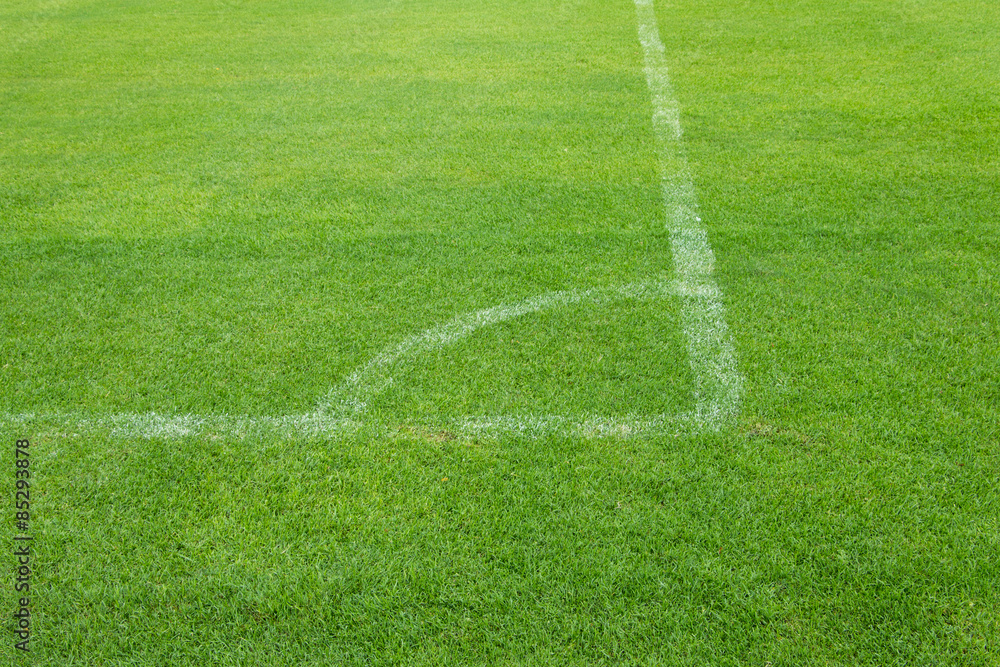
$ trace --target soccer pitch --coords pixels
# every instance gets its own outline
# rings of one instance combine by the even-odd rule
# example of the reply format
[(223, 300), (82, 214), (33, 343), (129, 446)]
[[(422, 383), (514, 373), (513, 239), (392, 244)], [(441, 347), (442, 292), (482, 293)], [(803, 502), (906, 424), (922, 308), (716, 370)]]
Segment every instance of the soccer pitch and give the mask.
[(1000, 665), (1000, 314), (1000, 6), (981, 0), (754, 1), (284, 0), (13, 0), (0, 7), (0, 413), (9, 517), (15, 513), (16, 441), (30, 441), (30, 523), (8, 522), (7, 546), (31, 541), (30, 654), (18, 649), (17, 558), (6, 558), (4, 656), (17, 663), (53, 665), (304, 664)]

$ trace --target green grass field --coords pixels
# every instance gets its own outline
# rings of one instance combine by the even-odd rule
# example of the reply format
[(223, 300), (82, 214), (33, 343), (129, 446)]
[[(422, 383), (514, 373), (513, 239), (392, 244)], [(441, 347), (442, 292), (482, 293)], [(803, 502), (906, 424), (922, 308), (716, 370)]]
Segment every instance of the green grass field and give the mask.
[[(109, 0), (6, 0), (0, 7), (0, 429), (5, 516), (2, 657), (15, 665), (1000, 665), (1000, 5), (986, 0), (655, 0), (656, 20), (683, 133), (665, 159), (641, 18), (633, 0)], [(683, 161), (715, 259), (713, 275), (737, 370), (706, 362), (692, 345), (693, 297), (685, 293), (660, 172)], [(15, 440), (31, 439), (31, 654), (15, 650)], [(714, 374), (733, 390), (734, 410), (699, 421)]]

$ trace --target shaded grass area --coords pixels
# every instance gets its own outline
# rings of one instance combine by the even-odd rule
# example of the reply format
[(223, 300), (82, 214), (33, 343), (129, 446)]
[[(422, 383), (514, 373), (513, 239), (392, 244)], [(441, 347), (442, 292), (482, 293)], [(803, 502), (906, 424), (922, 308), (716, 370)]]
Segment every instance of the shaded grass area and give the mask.
[[(3, 322), (3, 410), (11, 412), (88, 411), (279, 414), (311, 411), (331, 387), (386, 347), (464, 313), (567, 288), (581, 289), (639, 282), (664, 276), (665, 238), (628, 233), (526, 234), (476, 232), (394, 234), (351, 243), (313, 239), (186, 239), (141, 242), (61, 241), (3, 246), (4, 301), (11, 316)], [(527, 326), (522, 360), (535, 356), (536, 371), (514, 385), (538, 385), (555, 399), (568, 379), (586, 385), (591, 377), (583, 366), (558, 378), (553, 371), (583, 348), (590, 357), (606, 356), (637, 379), (626, 386), (648, 405), (659, 402), (659, 392), (645, 385), (651, 378), (666, 377), (689, 383), (686, 359), (675, 323), (676, 300), (653, 304), (628, 304), (595, 313), (592, 327), (569, 326), (579, 311), (521, 318), (502, 329), (509, 340)], [(447, 377), (473, 378), (479, 371), (472, 360), (478, 353), (489, 367), (512, 369), (509, 346), (487, 338), (444, 349), (439, 356), (453, 365), (446, 373), (431, 365), (415, 386), (419, 392), (436, 385), (459, 390)], [(503, 389), (503, 379), (486, 375), (493, 390)], [(629, 341), (645, 336), (647, 344), (631, 350)]]

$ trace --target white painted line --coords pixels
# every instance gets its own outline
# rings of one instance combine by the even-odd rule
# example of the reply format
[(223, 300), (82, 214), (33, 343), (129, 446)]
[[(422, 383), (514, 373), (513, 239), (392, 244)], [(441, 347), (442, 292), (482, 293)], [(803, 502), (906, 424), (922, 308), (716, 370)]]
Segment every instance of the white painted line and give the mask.
[(667, 228), (670, 233), (677, 292), (682, 300), (681, 318), (691, 367), (694, 375), (696, 408), (693, 419), (708, 429), (717, 430), (738, 415), (742, 389), (742, 378), (737, 369), (735, 353), (726, 322), (726, 315), (720, 292), (713, 276), (714, 255), (699, 216), (697, 199), (682, 141), (679, 108), (670, 80), (652, 0), (635, 0), (639, 40), (643, 48), (644, 68), (653, 106), (653, 130), (656, 139)]
[(674, 435), (689, 434), (701, 431), (689, 412), (675, 415), (624, 415), (613, 417), (594, 416), (570, 419), (559, 415), (533, 415), (513, 416), (469, 417), (455, 421), (455, 428), (461, 432), (518, 435), (532, 438), (551, 435), (579, 438), (610, 437), (630, 438), (657, 435)]
[(30, 427), (47, 436), (68, 438), (84, 436), (98, 432), (116, 438), (152, 438), (175, 439), (186, 437), (226, 436), (239, 438), (263, 435), (293, 437), (311, 437), (355, 431), (362, 427), (359, 422), (332, 418), (314, 413), (298, 415), (266, 416), (217, 414), (213, 415), (165, 415), (153, 412), (143, 413), (116, 413), (101, 415), (91, 415), (80, 413), (32, 413), (0, 415), (0, 425), (20, 430)]
[(670, 82), (651, 0), (635, 0), (639, 40), (643, 48), (646, 76), (653, 107), (653, 129), (657, 145), (663, 198), (676, 276), (673, 281), (653, 281), (624, 286), (549, 293), (512, 304), (477, 310), (412, 336), (376, 355), (327, 394), (312, 414), (269, 417), (218, 415), (165, 416), (153, 413), (94, 416), (66, 414), (0, 416), (0, 425), (44, 424), (67, 432), (58, 435), (73, 436), (79, 431), (100, 429), (122, 437), (163, 437), (266, 434), (321, 435), (361, 429), (371, 404), (393, 383), (392, 374), (396, 365), (462, 340), (479, 329), (533, 313), (580, 304), (599, 304), (628, 298), (639, 299), (675, 297), (681, 300), (681, 322), (694, 379), (694, 411), (673, 415), (627, 415), (616, 417), (589, 416), (573, 418), (557, 415), (511, 415), (467, 417), (452, 421), (453, 428), (468, 432), (506, 433), (533, 436), (552, 434), (580, 437), (645, 435), (718, 430), (738, 414), (742, 386), (719, 289), (713, 277), (714, 256), (698, 212), (698, 204), (681, 138), (680, 114)]

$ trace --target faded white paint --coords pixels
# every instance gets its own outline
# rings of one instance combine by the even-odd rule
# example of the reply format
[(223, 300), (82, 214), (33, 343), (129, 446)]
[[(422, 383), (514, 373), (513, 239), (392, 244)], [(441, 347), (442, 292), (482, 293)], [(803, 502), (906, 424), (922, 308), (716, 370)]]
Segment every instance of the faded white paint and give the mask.
[(694, 376), (696, 408), (690, 419), (696, 424), (715, 431), (739, 412), (742, 383), (726, 321), (726, 313), (714, 275), (714, 255), (705, 230), (697, 213), (698, 203), (681, 137), (680, 113), (669, 76), (652, 0), (635, 0), (639, 40), (643, 49), (644, 69), (653, 107), (653, 128), (658, 150), (661, 182), (666, 218), (666, 227), (670, 234), (676, 280), (675, 287), (682, 301), (681, 318), (689, 359)]

